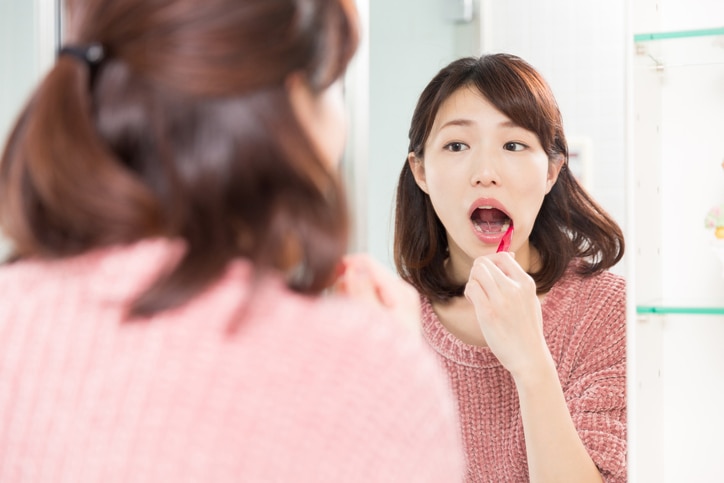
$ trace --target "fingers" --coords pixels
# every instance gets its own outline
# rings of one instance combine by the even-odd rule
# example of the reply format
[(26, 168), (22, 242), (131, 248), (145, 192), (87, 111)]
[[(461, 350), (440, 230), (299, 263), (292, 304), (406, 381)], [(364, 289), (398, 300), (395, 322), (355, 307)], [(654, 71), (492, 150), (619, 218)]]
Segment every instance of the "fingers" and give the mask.
[(504, 367), (513, 373), (519, 372), (519, 368), (525, 366), (531, 355), (536, 353), (541, 346), (546, 347), (542, 329), (542, 317), (540, 303), (536, 293), (536, 284), (532, 277), (526, 273), (509, 254), (503, 252), (475, 259), (465, 290), (466, 296), (473, 306), (480, 329), (487, 344)]
[(417, 293), (414, 288), (405, 282), (379, 262), (370, 256), (363, 254), (346, 255), (343, 262), (345, 269), (342, 280), (347, 281), (353, 290), (360, 290), (359, 294), (365, 298), (373, 292), (378, 301), (384, 306), (391, 307), (400, 302), (400, 298), (414, 298), (417, 303)]
[[(491, 300), (498, 300), (509, 296), (522, 288), (531, 287), (535, 288), (535, 284), (530, 277), (514, 259), (513, 254), (501, 252), (496, 254), (480, 257), (475, 260), (471, 269), (465, 294), (472, 303), (475, 299), (471, 298), (474, 293), (477, 298), (482, 297)], [(469, 292), (471, 287), (478, 287), (479, 291)]]
[(518, 265), (508, 253), (502, 252), (493, 256), (478, 257), (474, 262), (470, 272), (468, 284), (475, 284), (479, 285), (484, 294), (490, 298), (496, 298), (501, 296), (501, 290), (514, 285), (514, 281), (517, 277), (520, 269)]
[(336, 282), (335, 287), (335, 291), (370, 303), (378, 303), (379, 299), (377, 287), (369, 273), (368, 269), (362, 264), (353, 261), (343, 260), (342, 265), (341, 273)]

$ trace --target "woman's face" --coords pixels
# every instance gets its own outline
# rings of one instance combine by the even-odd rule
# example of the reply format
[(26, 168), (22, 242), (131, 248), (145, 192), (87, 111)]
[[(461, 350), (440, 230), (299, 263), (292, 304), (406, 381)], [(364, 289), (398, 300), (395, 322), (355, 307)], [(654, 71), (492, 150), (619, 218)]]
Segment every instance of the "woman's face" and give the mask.
[(456, 282), (466, 282), (473, 260), (477, 257), (495, 252), (508, 226), (513, 223), (514, 229), (510, 250), (524, 269), (530, 270), (531, 252), (528, 238), (544, 198), (556, 181), (561, 162), (550, 162), (536, 134), (516, 125), (476, 90), (470, 87), (461, 87), (443, 102), (438, 111), (424, 149), (424, 160), (418, 159), (411, 152), (408, 158), (418, 186), (429, 195), (437, 215), (446, 229), (450, 253), (450, 272)]

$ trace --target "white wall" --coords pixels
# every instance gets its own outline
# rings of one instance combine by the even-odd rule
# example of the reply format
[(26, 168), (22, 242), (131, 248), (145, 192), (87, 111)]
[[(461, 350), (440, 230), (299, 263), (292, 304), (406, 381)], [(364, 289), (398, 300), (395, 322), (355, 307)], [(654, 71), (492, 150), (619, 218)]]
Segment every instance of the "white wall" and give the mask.
[(57, 29), (57, 9), (56, 0), (0, 0), (0, 138), (4, 141), (11, 125), (39, 78), (53, 62), (56, 45)]
[(34, 4), (26, 0), (1, 0), (0, 5), (0, 133), (4, 140), (11, 124), (30, 90), (33, 81), (37, 76), (37, 68), (34, 55), (36, 42), (35, 33), (35, 21)]

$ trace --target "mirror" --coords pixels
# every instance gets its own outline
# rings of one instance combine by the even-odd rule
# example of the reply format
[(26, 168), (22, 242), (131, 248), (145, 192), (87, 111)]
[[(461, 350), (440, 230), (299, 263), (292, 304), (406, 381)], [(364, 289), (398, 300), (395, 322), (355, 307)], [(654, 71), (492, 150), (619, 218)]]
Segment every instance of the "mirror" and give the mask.
[(627, 251), (623, 260), (612, 270), (628, 278), (627, 318), (628, 322), (629, 480), (655, 481), (644, 477), (654, 466), (661, 466), (660, 452), (645, 459), (645, 464), (637, 466), (640, 453), (650, 453), (649, 440), (637, 441), (636, 401), (635, 300), (635, 244), (632, 194), (634, 184), (630, 137), (631, 95), (630, 67), (633, 47), (629, 18), (632, 0), (604, 2), (509, 0), (502, 2), (491, 0), (398, 0), (393, 2), (371, 0), (359, 2), (369, 18), (369, 87), (368, 124), (360, 127), (368, 140), (366, 156), (354, 158), (366, 160), (365, 177), (351, 180), (357, 194), (359, 246), (392, 266), (393, 201), (396, 182), (407, 152), (407, 131), (418, 94), (438, 70), (457, 57), (491, 52), (508, 52), (521, 56), (539, 70), (550, 84), (560, 106), (571, 151), (571, 167), (598, 201), (621, 225), (627, 237)]
[[(623, 0), (603, 3), (556, 0), (541, 2), (526, 0), (491, 1), (399, 0), (392, 5), (370, 0), (369, 150), (364, 213), (364, 247), (383, 260), (391, 263), (392, 205), (394, 188), (407, 146), (407, 130), (417, 95), (437, 70), (455, 57), (503, 50), (522, 56), (542, 72), (558, 99), (579, 172), (593, 195), (625, 228), (628, 253), (615, 270), (628, 278), (628, 337), (629, 481), (712, 481), (718, 479), (719, 436), (724, 430), (720, 409), (724, 403), (724, 392), (716, 382), (724, 371), (724, 358), (718, 355), (724, 335), (724, 240), (714, 237), (721, 207), (724, 224), (724, 139), (720, 117), (724, 106), (724, 29), (718, 19), (724, 18), (724, 4), (717, 0)], [(472, 19), (460, 18), (461, 6), (472, 2)]]

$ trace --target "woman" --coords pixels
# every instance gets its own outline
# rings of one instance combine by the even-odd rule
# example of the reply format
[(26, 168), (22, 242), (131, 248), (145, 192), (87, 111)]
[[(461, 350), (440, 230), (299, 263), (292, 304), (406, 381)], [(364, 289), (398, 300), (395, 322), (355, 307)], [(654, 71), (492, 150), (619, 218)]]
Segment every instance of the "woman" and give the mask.
[(422, 92), (412, 119), (408, 157), (399, 180), (396, 212), (395, 259), (399, 274), (417, 288), (422, 298), (424, 335), (445, 366), (457, 397), (468, 464), (467, 482), (531, 481), (620, 482), (626, 480), (625, 315), (625, 283), (607, 270), (623, 256), (624, 239), (616, 222), (585, 192), (567, 168), (568, 152), (559, 109), (547, 84), (531, 66), (514, 55), (498, 54), (456, 60), (441, 70)]
[(15, 248), (12, 260), (0, 269), (0, 481), (106, 482), (187, 481), (323, 481), (460, 481), (465, 467), (448, 383), (427, 348), (403, 324), (420, 317), (415, 291), (364, 256), (352, 257), (338, 285), (343, 294), (322, 297), (344, 265), (348, 219), (336, 168), (345, 141), (340, 79), (357, 46), (357, 19), (352, 0), (79, 0), (68, 4), (68, 43), (22, 113), (8, 141), (0, 167), (0, 226)]

